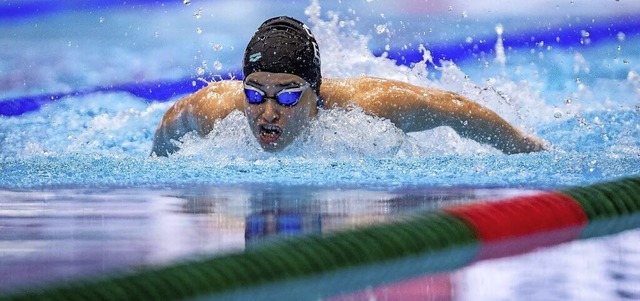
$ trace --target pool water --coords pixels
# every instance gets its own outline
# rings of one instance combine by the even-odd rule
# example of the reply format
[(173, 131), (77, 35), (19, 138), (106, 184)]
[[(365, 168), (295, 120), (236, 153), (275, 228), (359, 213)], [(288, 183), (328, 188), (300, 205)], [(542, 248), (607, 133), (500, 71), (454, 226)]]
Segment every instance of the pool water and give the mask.
[[(0, 112), (0, 163), (0, 290), (169, 262), (186, 257), (241, 249), (274, 236), (287, 236), (290, 222), (296, 233), (323, 232), (397, 219), (412, 212), (430, 210), (453, 203), (588, 184), (640, 174), (640, 8), (635, 2), (615, 1), (603, 8), (595, 4), (540, 0), (506, 7), (492, 1), (472, 5), (461, 1), (397, 2), (380, 1), (276, 2), (243, 1), (241, 11), (233, 1), (192, 1), (188, 4), (132, 1), (127, 4), (83, 5), (46, 1), (0, 3)], [(307, 21), (320, 43), (324, 77), (378, 76), (458, 92), (492, 109), (511, 123), (550, 142), (552, 151), (530, 154), (505, 155), (492, 148), (460, 137), (448, 127), (406, 135), (386, 120), (369, 116), (358, 109), (322, 111), (303, 137), (282, 153), (264, 153), (254, 140), (241, 113), (233, 113), (204, 139), (186, 135), (180, 152), (167, 158), (149, 157), (154, 130), (165, 111), (181, 96), (206, 84), (206, 80), (237, 76), (246, 41), (265, 18), (285, 13)], [(573, 243), (527, 255), (484, 262), (427, 282), (449, 283), (457, 300), (476, 299), (584, 300), (639, 299), (639, 254), (633, 247), (640, 241), (637, 230), (606, 238)], [(394, 287), (342, 296), (348, 299), (384, 298)], [(23, 112), (10, 109), (36, 99), (39, 105)]]

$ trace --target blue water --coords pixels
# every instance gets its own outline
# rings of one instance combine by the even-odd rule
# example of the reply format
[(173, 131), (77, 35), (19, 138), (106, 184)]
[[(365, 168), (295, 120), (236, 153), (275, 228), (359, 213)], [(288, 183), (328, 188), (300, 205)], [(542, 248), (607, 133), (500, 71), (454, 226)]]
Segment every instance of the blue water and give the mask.
[[(201, 239), (219, 220), (247, 225), (252, 214), (263, 212), (295, 212), (309, 219), (331, 208), (346, 220), (383, 213), (381, 219), (393, 218), (397, 213), (376, 206), (395, 192), (406, 198), (406, 190), (434, 196), (440, 188), (450, 194), (461, 188), (553, 189), (598, 182), (640, 174), (640, 26), (640, 5), (630, 1), (613, 1), (605, 6), (575, 1), (537, 1), (510, 6), (491, 2), (472, 4), (463, 1), (395, 2), (381, 1), (275, 2), (244, 1), (240, 12), (232, 1), (193, 1), (189, 4), (133, 1), (126, 4), (82, 5), (73, 1), (60, 4), (49, 1), (5, 1), (0, 6), (0, 107), (6, 116), (0, 116), (0, 211), (5, 221), (0, 223), (0, 232), (10, 228), (13, 234), (0, 233), (0, 254), (20, 254), (0, 262), (18, 272), (24, 266), (41, 266), (51, 255), (51, 246), (61, 247), (42, 274), (14, 278), (14, 284), (32, 278), (79, 273), (160, 262), (199, 252), (211, 252), (219, 241)], [(149, 157), (153, 134), (164, 112), (179, 98), (205, 84), (204, 80), (237, 76), (245, 43), (264, 18), (285, 13), (307, 21), (321, 44), (324, 77), (351, 77), (363, 74), (396, 79), (457, 92), (487, 106), (524, 131), (550, 141), (553, 150), (531, 154), (505, 155), (490, 147), (461, 137), (447, 127), (406, 135), (385, 120), (368, 116), (358, 109), (322, 111), (307, 133), (283, 153), (264, 153), (256, 143), (239, 111), (222, 120), (219, 127), (204, 139), (186, 135), (181, 151), (167, 158)], [(484, 295), (486, 300), (513, 299), (524, 294), (536, 300), (580, 300), (637, 299), (637, 275), (625, 267), (640, 262), (631, 247), (638, 241), (637, 230), (621, 235), (471, 267), (452, 277), (466, 287), (458, 294), (462, 300)], [(198, 207), (194, 199), (216, 200), (209, 204), (216, 218), (205, 218), (199, 210), (176, 215), (176, 208)], [(153, 240), (168, 227), (159, 224), (173, 225), (177, 234), (195, 230), (195, 236)], [(230, 240), (222, 249), (245, 246), (241, 228), (235, 227)], [(31, 237), (29, 225), (35, 223), (47, 234)], [(100, 257), (102, 265), (82, 266), (82, 259)], [(129, 250), (142, 250), (144, 255), (121, 258)], [(30, 110), (6, 112), (17, 103)], [(405, 211), (429, 208), (413, 203)], [(594, 293), (593, 283), (610, 287)], [(483, 279), (489, 274), (497, 281), (492, 286)], [(612, 270), (628, 278), (608, 278)], [(583, 258), (595, 258), (592, 266), (585, 266)], [(364, 210), (356, 204), (368, 204), (376, 210)], [(264, 204), (266, 198), (287, 202)], [(126, 229), (123, 225), (138, 229), (125, 235)], [(120, 247), (108, 249), (114, 238)], [(563, 254), (580, 253), (578, 260)], [(526, 288), (540, 288), (537, 296)], [(122, 247), (138, 240), (141, 245)], [(105, 252), (96, 255), (96, 244)], [(583, 291), (595, 294), (586, 299)], [(83, 210), (63, 213), (75, 207)], [(172, 251), (161, 256), (164, 247)], [(57, 215), (60, 222), (49, 222)]]
[[(532, 16), (528, 26), (507, 12), (503, 17), (481, 15), (482, 7), (463, 12), (447, 9), (423, 15), (384, 10), (379, 3), (361, 3), (351, 8), (345, 4), (313, 5), (287, 8), (293, 15), (309, 21), (322, 45), (324, 74), (328, 77), (348, 77), (363, 74), (392, 78), (459, 92), (489, 107), (526, 132), (535, 134), (552, 143), (553, 150), (543, 153), (506, 156), (489, 147), (462, 138), (447, 128), (408, 134), (401, 133), (386, 121), (357, 111), (323, 112), (307, 134), (285, 153), (264, 154), (253, 141), (241, 114), (232, 114), (219, 129), (204, 140), (185, 138), (184, 151), (169, 158), (148, 158), (154, 130), (169, 105), (184, 94), (175, 95), (166, 102), (155, 102), (153, 98), (168, 93), (160, 86), (146, 96), (130, 93), (137, 82), (147, 88), (149, 82), (184, 83), (194, 82), (195, 89), (203, 84), (199, 77), (210, 79), (219, 74), (236, 74), (244, 41), (257, 21), (241, 23), (228, 31), (220, 24), (242, 15), (221, 17), (214, 12), (224, 4), (134, 6), (130, 9), (98, 8), (59, 14), (40, 14), (3, 23), (3, 34), (2, 99), (57, 96), (39, 109), (16, 116), (1, 117), (0, 188), (29, 188), (55, 186), (131, 186), (191, 184), (254, 183), (393, 185), (554, 187), (585, 184), (637, 174), (640, 170), (640, 76), (637, 71), (639, 31), (624, 24), (637, 18), (616, 14), (589, 17), (589, 6), (577, 10), (576, 15)], [(399, 52), (420, 56), (423, 60), (399, 65), (389, 58)], [(145, 12), (153, 22), (144, 23), (136, 18), (136, 12)], [(51, 46), (51, 51), (42, 51), (37, 40)], [(426, 49), (433, 52), (419, 52), (420, 40)], [(179, 35), (186, 34), (186, 42), (180, 42)], [(540, 31), (540, 36), (521, 36)]]

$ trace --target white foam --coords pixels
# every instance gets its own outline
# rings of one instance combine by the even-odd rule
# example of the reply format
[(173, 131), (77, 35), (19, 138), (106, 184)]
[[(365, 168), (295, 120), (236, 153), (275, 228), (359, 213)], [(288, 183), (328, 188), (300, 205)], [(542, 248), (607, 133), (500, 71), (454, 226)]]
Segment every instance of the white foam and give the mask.
[(67, 98), (45, 106), (38, 111), (26, 114), (22, 116), (3, 119), (3, 123), (8, 130), (4, 134), (4, 141), (1, 154), (8, 158), (38, 156), (64, 155), (70, 153), (117, 155), (127, 154), (138, 155), (148, 154), (150, 147), (150, 141), (161, 116), (169, 107), (171, 103), (163, 103), (148, 105), (141, 100), (124, 93), (97, 93), (88, 96)]
[(308, 129), (285, 150), (274, 154), (262, 151), (249, 129), (245, 116), (240, 111), (235, 111), (218, 123), (214, 130), (203, 139), (194, 133), (186, 135), (179, 144), (182, 150), (174, 156), (204, 159), (219, 162), (231, 162), (235, 160), (253, 161), (280, 158), (303, 160), (323, 159), (328, 160), (347, 160), (367, 158), (376, 158), (419, 157), (427, 155), (453, 155), (499, 154), (500, 152), (488, 146), (482, 145), (474, 141), (462, 138), (449, 128), (443, 127), (429, 131), (407, 134), (396, 127), (388, 120), (368, 115), (359, 107), (347, 109), (321, 110)]

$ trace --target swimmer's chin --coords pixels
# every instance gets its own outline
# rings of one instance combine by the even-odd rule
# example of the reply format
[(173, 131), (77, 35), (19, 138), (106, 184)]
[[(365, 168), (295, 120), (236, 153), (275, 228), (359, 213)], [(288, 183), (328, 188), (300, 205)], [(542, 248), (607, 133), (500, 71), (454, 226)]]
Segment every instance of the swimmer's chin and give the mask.
[(263, 143), (261, 141), (260, 145), (263, 150), (267, 152), (274, 153), (279, 152), (283, 150), (288, 146), (284, 145), (283, 145), (277, 142)]
[(260, 146), (264, 151), (269, 152), (273, 152), (271, 153), (282, 151), (287, 145), (281, 142), (278, 136), (276, 139), (270, 138), (266, 138), (258, 134), (256, 137)]

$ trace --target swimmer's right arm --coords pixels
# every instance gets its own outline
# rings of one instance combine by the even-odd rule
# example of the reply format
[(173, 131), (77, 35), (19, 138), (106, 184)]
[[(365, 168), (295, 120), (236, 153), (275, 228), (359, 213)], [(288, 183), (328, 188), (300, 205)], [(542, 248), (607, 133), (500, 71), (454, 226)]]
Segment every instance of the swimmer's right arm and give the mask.
[(213, 128), (216, 121), (225, 118), (228, 114), (237, 109), (241, 109), (244, 99), (241, 86), (243, 82), (235, 80), (211, 82), (207, 87), (203, 88), (196, 92), (179, 100), (166, 112), (156, 130), (153, 142), (151, 153), (160, 156), (167, 156), (172, 153), (176, 152), (179, 148), (175, 143), (187, 133), (195, 131), (199, 136), (206, 136)]

